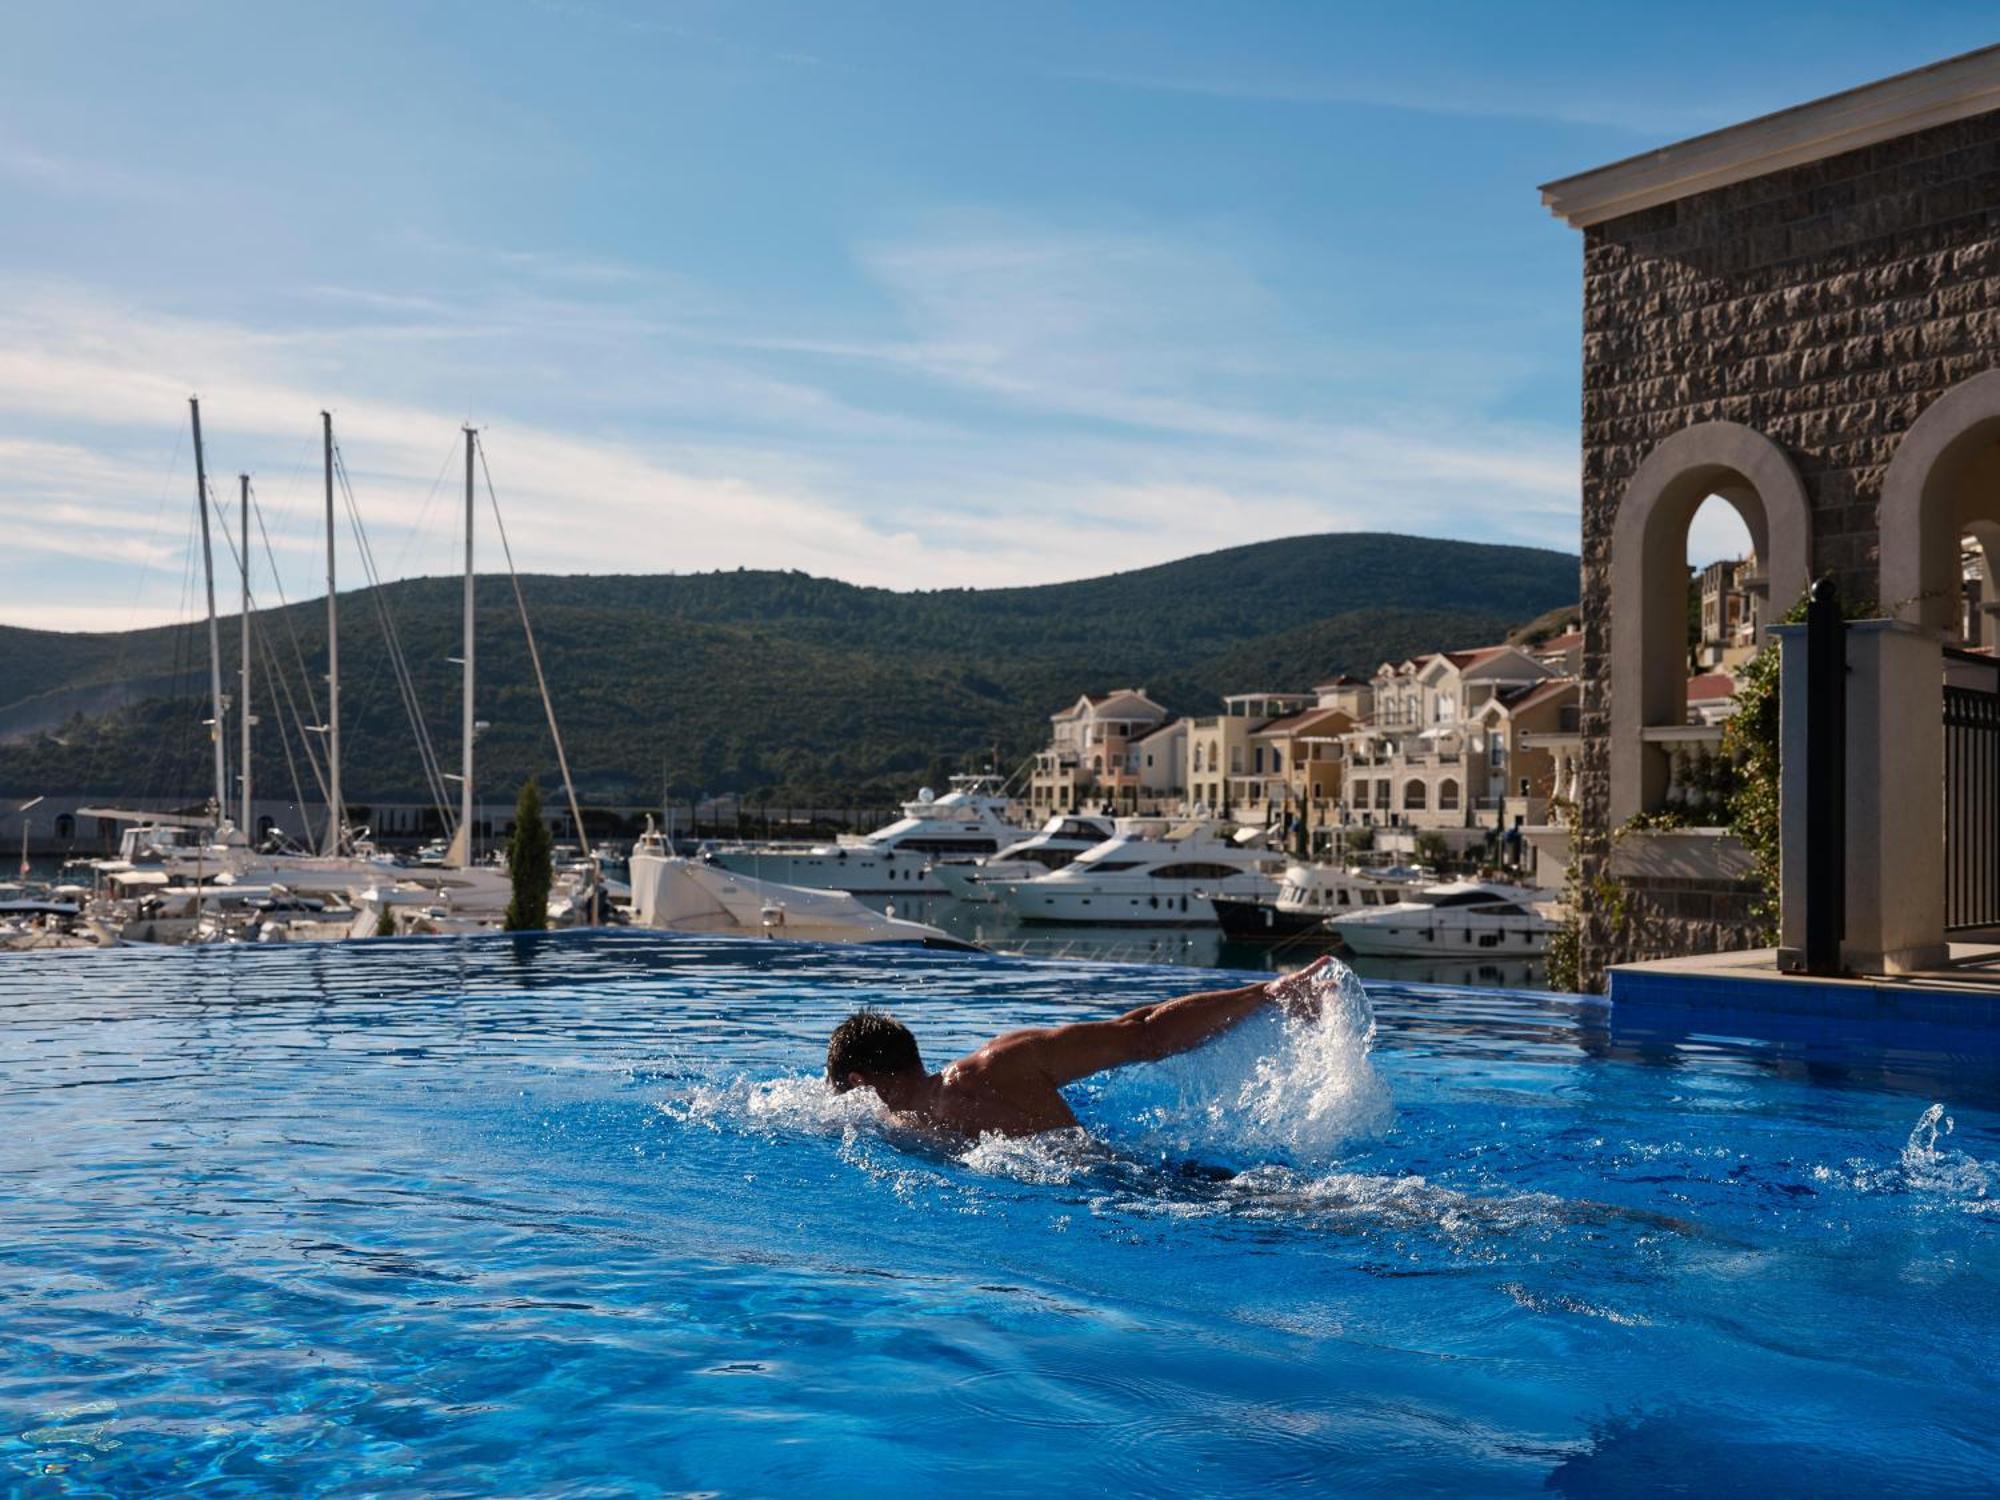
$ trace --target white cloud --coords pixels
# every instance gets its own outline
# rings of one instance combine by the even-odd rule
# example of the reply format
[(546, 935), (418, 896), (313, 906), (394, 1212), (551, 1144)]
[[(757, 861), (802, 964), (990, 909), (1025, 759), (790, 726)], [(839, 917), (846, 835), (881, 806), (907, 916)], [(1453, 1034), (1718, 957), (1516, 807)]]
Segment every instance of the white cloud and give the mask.
[(1265, 538), (1322, 530), (1387, 529), (1574, 547), (1576, 482), (1573, 437), (1464, 415), (1329, 399), (1324, 371), (1270, 366), (1283, 308), (1225, 249), (1116, 233), (1062, 233), (958, 220), (862, 255), (895, 304), (902, 337), (774, 337), (715, 308), (621, 317), (624, 278), (604, 267), (581, 302), (544, 285), (577, 269), (498, 252), (528, 280), (455, 302), (421, 290), (317, 289), (302, 316), (236, 322), (165, 312), (68, 283), (17, 283), (0, 302), (0, 620), (25, 624), (104, 619), (108, 601), (135, 593), (143, 619), (175, 618), (192, 475), (183, 429), (188, 394), (200, 392), (216, 493), (232, 499), (237, 470), (254, 472), (293, 599), (317, 592), (318, 410), (329, 401), (381, 563), (395, 576), (452, 569), (456, 431), (469, 414), (482, 425), (519, 565), (532, 571), (628, 572), (781, 566), (896, 588), (1015, 584), (1087, 576)]

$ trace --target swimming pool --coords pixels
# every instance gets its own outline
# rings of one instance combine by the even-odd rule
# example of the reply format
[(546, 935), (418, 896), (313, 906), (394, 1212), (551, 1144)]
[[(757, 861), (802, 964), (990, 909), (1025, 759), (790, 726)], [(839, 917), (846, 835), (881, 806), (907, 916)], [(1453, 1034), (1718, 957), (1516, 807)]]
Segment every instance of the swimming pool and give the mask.
[(1547, 996), (1371, 986), (1377, 1031), (1256, 1024), (1204, 1053), (1075, 1091), (1095, 1138), (946, 1150), (886, 1138), (813, 1083), (829, 1026), (860, 1001), (893, 1005), (936, 1058), (1001, 1028), (1138, 1003), (1188, 988), (1191, 973), (618, 934), (33, 957), (0, 966), (0, 1484), (9, 1493), (557, 1493), (996, 1492), (1539, 1491), (1969, 1492), (1994, 1485), (2000, 1265), (2000, 1119), (1988, 1072), (1915, 1053), (1863, 1072), (1701, 1032), (1623, 1035), (1599, 1005)]

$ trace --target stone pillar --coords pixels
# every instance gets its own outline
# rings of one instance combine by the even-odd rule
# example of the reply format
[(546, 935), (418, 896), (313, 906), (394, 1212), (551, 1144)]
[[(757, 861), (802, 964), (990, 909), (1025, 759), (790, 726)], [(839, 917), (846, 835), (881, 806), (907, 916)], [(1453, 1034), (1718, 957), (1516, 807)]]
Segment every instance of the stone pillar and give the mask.
[[(1844, 964), (1859, 974), (1898, 974), (1936, 967), (1945, 962), (1942, 662), (1940, 641), (1933, 633), (1900, 621), (1871, 619), (1848, 626), (1846, 920), (1842, 954)], [(1805, 626), (1774, 626), (1781, 648), (1781, 947), (1803, 951), (1805, 934), (1805, 873), (1799, 853), (1804, 848)]]

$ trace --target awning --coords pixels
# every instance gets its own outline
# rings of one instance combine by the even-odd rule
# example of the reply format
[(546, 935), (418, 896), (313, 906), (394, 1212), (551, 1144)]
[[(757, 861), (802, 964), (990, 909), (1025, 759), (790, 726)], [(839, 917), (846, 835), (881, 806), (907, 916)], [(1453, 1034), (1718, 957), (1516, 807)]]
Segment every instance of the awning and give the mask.
[(127, 869), (112, 872), (110, 878), (114, 883), (123, 887), (151, 887), (164, 886), (169, 883), (169, 877), (164, 871)]

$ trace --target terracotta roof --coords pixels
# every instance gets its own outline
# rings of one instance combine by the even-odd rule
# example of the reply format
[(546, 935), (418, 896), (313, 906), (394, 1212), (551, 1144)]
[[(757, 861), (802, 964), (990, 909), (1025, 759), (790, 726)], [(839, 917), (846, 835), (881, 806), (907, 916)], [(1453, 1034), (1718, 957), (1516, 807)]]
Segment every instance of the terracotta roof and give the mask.
[(1687, 698), (1690, 702), (1722, 700), (1734, 697), (1736, 685), (1733, 677), (1722, 673), (1712, 673), (1690, 678), (1687, 684)]
[(1584, 639), (1581, 630), (1573, 630), (1548, 638), (1536, 645), (1526, 648), (1532, 653), (1544, 653), (1558, 651), (1565, 651), (1579, 647)]
[(1363, 681), (1349, 674), (1343, 673), (1329, 680), (1315, 685), (1314, 691), (1320, 691), (1333, 688), (1366, 685)]

